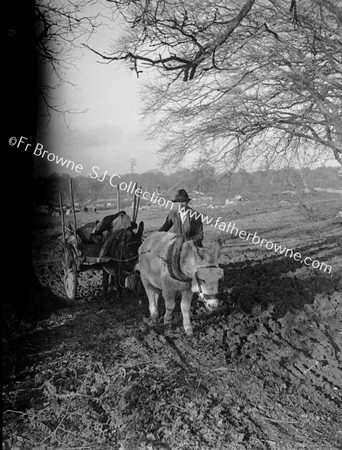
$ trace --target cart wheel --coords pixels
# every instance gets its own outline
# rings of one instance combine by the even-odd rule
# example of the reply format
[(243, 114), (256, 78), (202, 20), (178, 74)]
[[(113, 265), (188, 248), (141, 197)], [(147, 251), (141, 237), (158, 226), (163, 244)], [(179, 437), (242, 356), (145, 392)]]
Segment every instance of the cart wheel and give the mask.
[(62, 247), (62, 253), (61, 260), (62, 258), (63, 277), (63, 281), (66, 294), (67, 298), (73, 301), (76, 297), (78, 281), (77, 275), (77, 266), (75, 258), (75, 252), (70, 244), (65, 243)]

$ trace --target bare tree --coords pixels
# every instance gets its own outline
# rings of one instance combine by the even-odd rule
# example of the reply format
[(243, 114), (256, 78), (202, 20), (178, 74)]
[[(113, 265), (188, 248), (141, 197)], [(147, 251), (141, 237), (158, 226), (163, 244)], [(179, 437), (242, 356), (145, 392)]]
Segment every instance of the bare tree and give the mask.
[[(40, 100), (45, 107), (45, 113), (49, 115), (52, 110), (64, 113), (65, 109), (54, 102), (51, 91), (66, 83), (71, 83), (68, 79), (68, 70), (72, 67), (77, 65), (77, 61), (84, 51), (84, 45), (98, 28), (114, 20), (115, 11), (111, 9), (106, 1), (98, 0), (39, 0), (35, 1), (36, 51), (37, 61), (40, 71), (40, 77), (37, 87)], [(79, 56), (76, 56), (75, 48), (79, 50)]]
[(242, 157), (261, 162), (268, 166), (308, 144), (314, 150), (319, 149), (324, 157), (329, 151), (342, 166), (342, 102), (341, 98), (342, 76), (342, 8), (339, 0), (252, 0), (227, 2), (222, 0), (145, 0), (139, 2), (127, 1), (115, 2), (129, 26), (111, 55), (101, 55), (108, 60), (126, 60), (138, 75), (151, 70), (158, 71), (158, 76), (147, 86), (145, 115), (152, 120), (151, 132), (163, 138), (163, 150), (166, 163), (180, 161), (187, 156), (204, 148), (213, 148), (212, 155), (218, 163), (235, 165)]

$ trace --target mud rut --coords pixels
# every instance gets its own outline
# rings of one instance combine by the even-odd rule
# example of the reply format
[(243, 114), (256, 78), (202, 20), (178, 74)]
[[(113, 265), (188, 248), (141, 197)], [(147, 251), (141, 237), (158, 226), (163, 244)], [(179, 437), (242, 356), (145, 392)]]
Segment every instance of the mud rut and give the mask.
[[(273, 256), (234, 240), (228, 241), (223, 251), (222, 266), (225, 271), (225, 287), (232, 289), (224, 311), (208, 315), (195, 300), (192, 314), (195, 336), (191, 340), (186, 338), (181, 326), (179, 307), (174, 325), (166, 330), (161, 324), (152, 328), (146, 324), (147, 309), (127, 293), (122, 305), (101, 299), (101, 277), (99, 273), (85, 272), (80, 277), (79, 300), (62, 308), (24, 336), (13, 336), (7, 344), (9, 362), (5, 376), (4, 404), (6, 408), (4, 434), (5, 449), (132, 449), (295, 449), (326, 450), (342, 448), (342, 264), (339, 228), (332, 228), (329, 235), (303, 242), (301, 247), (319, 256), (334, 263), (334, 273), (330, 275), (305, 267), (288, 258)], [(53, 257), (49, 263), (36, 263), (36, 269), (42, 284), (49, 286), (57, 296), (63, 295), (60, 280), (61, 271), (58, 259)]]

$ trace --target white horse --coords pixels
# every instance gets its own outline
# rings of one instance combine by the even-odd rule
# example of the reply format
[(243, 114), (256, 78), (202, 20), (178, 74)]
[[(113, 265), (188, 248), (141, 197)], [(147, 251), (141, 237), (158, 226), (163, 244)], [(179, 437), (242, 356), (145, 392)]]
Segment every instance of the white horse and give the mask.
[(211, 252), (202, 248), (197, 247), (191, 240), (183, 242), (183, 239), (174, 233), (166, 232), (154, 232), (146, 238), (139, 249), (139, 262), (137, 267), (149, 301), (150, 318), (154, 324), (158, 317), (158, 300), (161, 292), (165, 301), (164, 325), (171, 323), (175, 306), (175, 295), (178, 290), (181, 295), (181, 307), (184, 328), (187, 335), (191, 336), (193, 332), (189, 316), (193, 294), (197, 292), (208, 310), (212, 311), (220, 305), (217, 297), (219, 280), (223, 278), (223, 269), (219, 267), (218, 261), (221, 244), (220, 239), (216, 242)]

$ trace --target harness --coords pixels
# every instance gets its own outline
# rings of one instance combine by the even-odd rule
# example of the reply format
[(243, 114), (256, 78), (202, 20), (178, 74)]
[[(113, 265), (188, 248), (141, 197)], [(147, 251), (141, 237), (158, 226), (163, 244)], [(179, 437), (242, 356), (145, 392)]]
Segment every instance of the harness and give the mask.
[(131, 257), (124, 257), (124, 251), (129, 247), (133, 245), (140, 246), (141, 243), (137, 242), (138, 241), (125, 242), (125, 237), (128, 229), (119, 229), (115, 235), (111, 236), (107, 243), (107, 246), (103, 246), (102, 256), (108, 256), (109, 260), (109, 265), (112, 261), (118, 263), (117, 267), (118, 269), (117, 275), (118, 277), (118, 282), (121, 287), (125, 287), (121, 282), (121, 277), (130, 274), (135, 262), (139, 257), (138, 253)]
[(184, 282), (190, 282), (193, 280), (188, 277), (181, 271), (180, 264), (181, 249), (185, 240), (184, 236), (180, 235), (177, 235), (176, 239), (171, 245), (168, 250), (166, 258), (167, 267), (170, 275), (174, 280)]
[[(167, 256), (165, 261), (167, 265), (169, 273), (172, 278), (177, 281), (184, 282), (191, 282), (193, 279), (185, 275), (182, 271), (180, 265), (180, 259), (182, 247), (185, 241), (184, 236), (178, 235), (172, 245), (168, 248)], [(204, 298), (211, 297), (210, 295), (204, 294), (202, 289), (201, 282), (198, 277), (197, 269), (195, 273), (195, 278), (199, 288), (199, 294)], [(213, 265), (203, 266), (197, 268), (199, 269), (201, 268), (205, 269), (212, 268), (217, 268), (217, 266)]]
[[(125, 286), (121, 284), (121, 275), (129, 275), (131, 272), (131, 267), (127, 268), (127, 266), (123, 267), (124, 263), (132, 262), (137, 260), (139, 256), (137, 255), (134, 256), (129, 258), (123, 258), (124, 245), (122, 243), (120, 246), (120, 257), (118, 261), (118, 276), (119, 280), (118, 281), (121, 287), (125, 287)], [(127, 247), (131, 245), (136, 245), (136, 242), (130, 242), (126, 244), (126, 248)]]

